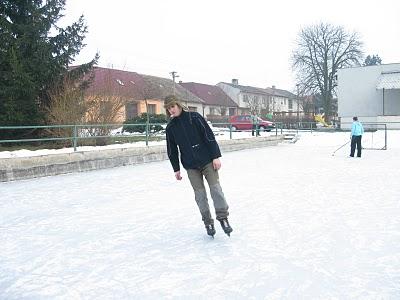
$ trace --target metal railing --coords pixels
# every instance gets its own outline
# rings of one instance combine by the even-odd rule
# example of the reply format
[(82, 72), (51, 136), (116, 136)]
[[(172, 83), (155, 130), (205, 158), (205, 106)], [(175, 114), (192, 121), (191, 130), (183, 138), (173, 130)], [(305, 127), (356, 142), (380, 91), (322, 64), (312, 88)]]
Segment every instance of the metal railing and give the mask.
[[(145, 133), (136, 135), (137, 136), (144, 136), (147, 146), (148, 144), (151, 133), (149, 125), (161, 125), (159, 124), (77, 124), (75, 125), (52, 125), (30, 126), (0, 126), (0, 131), (19, 130), (33, 130), (41, 129), (43, 134), (44, 131), (48, 131), (48, 136), (32, 138), (26, 138), (0, 139), (0, 145), (10, 143), (25, 143), (34, 142), (57, 141), (70, 141), (75, 151), (77, 150), (78, 140), (108, 138), (114, 137), (123, 138), (128, 138), (133, 136), (117, 135), (110, 134), (114, 128), (118, 128), (126, 126), (145, 126)], [(50, 132), (58, 129), (64, 131), (63, 136), (50, 136), (53, 134)], [(66, 135), (65, 131), (70, 131), (71, 135)]]
[[(136, 140), (144, 141), (148, 147), (150, 139), (155, 137), (160, 139), (165, 139), (165, 135), (164, 131), (155, 131), (150, 129), (154, 126), (162, 126), (165, 128), (166, 124), (154, 123), (143, 123), (141, 124), (86, 124), (64, 125), (19, 126), (0, 126), (0, 134), (6, 132), (24, 130), (24, 131), (31, 130), (31, 131), (40, 130), (41, 136), (26, 138), (22, 135), (15, 134), (9, 139), (0, 139), (0, 146), (24, 143), (69, 141), (76, 152), (79, 141), (105, 139), (111, 139), (110, 142), (114, 139), (131, 139), (136, 138)], [(255, 131), (265, 132), (270, 129), (269, 135), (282, 135), (287, 132), (296, 133), (307, 131), (311, 132), (322, 129), (317, 127), (317, 122), (296, 122), (290, 123), (276, 122), (274, 128), (265, 129), (260, 127), (255, 129)], [(233, 139), (236, 132), (251, 132), (253, 129), (245, 130), (234, 130), (234, 124), (228, 123), (213, 123), (212, 128), (217, 132), (229, 132), (229, 139)], [(113, 130), (127, 128), (140, 127), (144, 128), (144, 132), (126, 135), (122, 132), (118, 133), (113, 132)], [(363, 123), (366, 125), (374, 124), (378, 126), (384, 125), (386, 130), (386, 124), (382, 123)], [(339, 130), (341, 129), (332, 127), (328, 130)], [(61, 134), (57, 135), (57, 129)]]
[[(12, 138), (4, 139), (0, 139), (0, 146), (12, 144), (26, 144), (38, 142), (55, 142), (70, 141), (74, 151), (77, 151), (79, 141), (103, 139), (123, 139), (136, 138), (141, 141), (145, 141), (147, 147), (151, 138), (156, 137), (165, 139), (165, 135), (164, 130), (158, 131), (150, 130), (154, 126), (162, 126), (165, 128), (166, 124), (154, 123), (143, 123), (141, 124), (84, 124), (64, 125), (10, 126), (0, 126), (0, 133), (13, 133)], [(235, 132), (231, 123), (215, 123), (213, 129), (217, 132), (229, 132), (229, 138), (232, 139)], [(130, 134), (124, 134), (125, 131), (118, 133), (112, 132), (119, 128), (123, 129), (123, 128), (134, 128), (144, 127), (144, 131)], [(282, 128), (278, 122), (276, 127), (271, 129), (270, 133), (277, 135), (282, 133)], [(40, 129), (40, 136), (25, 138), (27, 130), (31, 134)], [(251, 130), (239, 130), (242, 132), (251, 132)], [(18, 134), (22, 129), (24, 133)], [(263, 131), (259, 127), (258, 130)], [(3, 134), (1, 136), (6, 136)]]

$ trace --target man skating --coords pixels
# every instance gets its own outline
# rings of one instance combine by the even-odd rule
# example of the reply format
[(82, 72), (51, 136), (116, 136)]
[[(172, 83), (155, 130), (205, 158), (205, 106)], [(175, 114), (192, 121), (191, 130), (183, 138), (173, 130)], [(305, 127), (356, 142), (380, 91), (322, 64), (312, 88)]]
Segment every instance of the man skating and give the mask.
[(164, 102), (164, 106), (171, 118), (166, 129), (167, 151), (168, 156), (173, 168), (177, 181), (182, 179), (179, 160), (179, 151), (182, 165), (186, 170), (195, 195), (195, 199), (201, 214), (208, 235), (214, 236), (215, 232), (214, 221), (211, 215), (204, 183), (203, 176), (207, 180), (214, 205), (216, 216), (226, 234), (230, 235), (232, 229), (228, 221), (229, 208), (220, 185), (218, 171), (221, 167), (221, 163), (219, 159), (221, 155), (219, 147), (214, 135), (208, 124), (200, 114), (196, 112), (189, 112), (177, 97), (173, 96), (167, 96)]

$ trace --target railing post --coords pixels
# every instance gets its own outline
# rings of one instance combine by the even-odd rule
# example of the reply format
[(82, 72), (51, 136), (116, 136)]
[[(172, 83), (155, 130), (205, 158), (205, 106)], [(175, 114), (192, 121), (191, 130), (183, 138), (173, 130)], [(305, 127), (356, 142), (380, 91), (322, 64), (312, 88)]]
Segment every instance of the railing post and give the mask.
[(77, 150), (77, 127), (78, 126), (74, 125), (73, 130), (73, 142), (74, 152), (78, 151)]
[(232, 139), (232, 124), (229, 125), (230, 133), (230, 139)]
[(385, 130), (385, 150), (387, 150), (387, 125), (385, 122), (384, 126)]
[(146, 130), (146, 146), (148, 146), (149, 140), (149, 125), (147, 121), (146, 124), (146, 128), (145, 126)]

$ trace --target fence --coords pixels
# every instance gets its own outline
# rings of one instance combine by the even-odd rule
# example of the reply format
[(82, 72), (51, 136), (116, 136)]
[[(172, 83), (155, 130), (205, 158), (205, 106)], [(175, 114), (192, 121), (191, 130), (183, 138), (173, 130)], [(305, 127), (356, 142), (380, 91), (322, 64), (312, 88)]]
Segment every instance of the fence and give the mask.
[[(87, 124), (65, 125), (29, 126), (0, 126), (0, 136), (5, 136), (4, 132), (15, 132), (21, 130), (26, 131), (30, 130), (32, 131), (39, 130), (41, 135), (33, 138), (24, 138), (24, 135), (15, 134), (12, 139), (0, 139), (0, 147), (12, 144), (22, 144), (65, 141), (70, 143), (76, 152), (80, 142), (82, 144), (88, 143), (88, 140), (95, 141), (96, 145), (111, 143), (120, 143), (121, 139), (127, 140), (131, 142), (136, 141), (144, 141), (147, 147), (151, 139), (161, 140), (166, 138), (164, 130), (167, 124), (152, 123), (142, 124)], [(268, 134), (275, 135), (295, 132), (296, 133), (307, 131), (330, 131), (341, 130), (339, 127), (335, 128), (321, 128), (317, 126), (317, 122), (301, 122), (285, 123), (277, 122)], [(387, 149), (387, 125), (384, 123), (363, 123), (367, 132), (375, 132), (379, 130), (383, 130), (384, 134), (380, 139), (381, 140), (379, 148)], [(215, 134), (221, 134), (229, 133), (229, 139), (233, 139), (235, 135), (239, 137), (238, 132), (233, 130), (233, 125), (229, 123), (209, 123)], [(126, 134), (121, 130), (128, 127), (133, 128), (143, 127), (145, 132), (132, 134)], [(164, 129), (160, 131), (156, 131), (151, 129), (161, 125)], [(253, 130), (240, 130), (240, 132), (250, 132)]]
[[(0, 126), (0, 136), (4, 136), (2, 133), (13, 131), (14, 135), (12, 139), (0, 139), (0, 146), (15, 144), (22, 144), (50, 142), (70, 141), (72, 147), (77, 151), (79, 141), (92, 140), (103, 140), (102, 144), (107, 140), (124, 139), (138, 141), (144, 141), (147, 147), (151, 138), (165, 139), (165, 134), (164, 130), (159, 131), (155, 131), (150, 128), (161, 125), (164, 129), (167, 124), (151, 123), (143, 124), (87, 124), (65, 125), (21, 126)], [(233, 139), (234, 132), (230, 123), (218, 123), (226, 127), (212, 127), (214, 132), (229, 132), (229, 139)], [(144, 133), (125, 134), (117, 129), (130, 128), (138, 128), (144, 126)], [(24, 138), (24, 134), (14, 133), (21, 130), (25, 131), (40, 131), (40, 136), (28, 138)], [(277, 136), (280, 129), (278, 125), (272, 132)], [(245, 130), (245, 132), (250, 130)]]

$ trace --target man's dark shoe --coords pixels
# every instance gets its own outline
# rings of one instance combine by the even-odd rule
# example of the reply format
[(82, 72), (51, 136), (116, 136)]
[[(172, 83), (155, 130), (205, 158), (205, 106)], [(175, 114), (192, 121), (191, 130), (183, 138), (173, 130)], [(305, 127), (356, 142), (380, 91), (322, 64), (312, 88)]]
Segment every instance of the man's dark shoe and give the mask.
[(229, 223), (227, 218), (223, 219), (219, 220), (219, 221), (224, 232), (229, 236), (230, 236), (230, 234), (233, 230)]
[(206, 231), (207, 229), (207, 234), (212, 237), (214, 237), (214, 236), (216, 232), (215, 228), (213, 224), (208, 224), (210, 225), (205, 225)]

